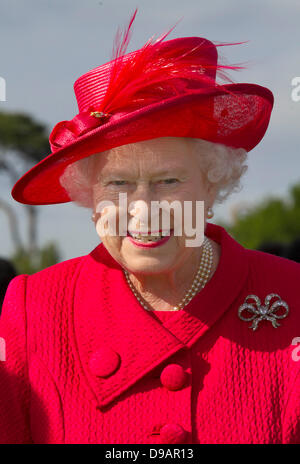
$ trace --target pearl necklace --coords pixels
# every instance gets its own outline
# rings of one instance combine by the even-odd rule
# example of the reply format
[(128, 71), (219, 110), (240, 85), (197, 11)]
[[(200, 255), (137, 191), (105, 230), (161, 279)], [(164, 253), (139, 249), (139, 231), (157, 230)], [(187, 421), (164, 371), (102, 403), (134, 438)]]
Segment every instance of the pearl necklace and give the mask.
[[(207, 237), (204, 237), (203, 250), (198, 270), (193, 281), (191, 286), (179, 304), (171, 309), (171, 311), (177, 311), (185, 307), (198, 292), (200, 288), (205, 286), (209, 278), (211, 272), (213, 259), (213, 251), (212, 246), (210, 242)], [(140, 296), (130, 280), (128, 272), (125, 268), (124, 273), (129, 286), (137, 299), (144, 309), (148, 311), (152, 311), (144, 302)]]

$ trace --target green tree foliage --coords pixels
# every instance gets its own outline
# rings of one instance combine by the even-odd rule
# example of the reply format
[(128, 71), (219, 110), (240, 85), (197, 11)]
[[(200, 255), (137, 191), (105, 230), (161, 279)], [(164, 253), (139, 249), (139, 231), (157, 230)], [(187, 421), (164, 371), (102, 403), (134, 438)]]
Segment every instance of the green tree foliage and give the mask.
[(289, 197), (285, 200), (278, 198), (268, 198), (243, 213), (238, 213), (233, 224), (222, 224), (237, 241), (247, 248), (256, 249), (264, 242), (279, 242), (286, 244), (300, 236), (300, 183), (290, 188)]
[(18, 274), (31, 274), (50, 266), (60, 261), (60, 257), (57, 248), (55, 244), (51, 242), (41, 248), (37, 249), (34, 253), (26, 251), (23, 249), (18, 249), (14, 254), (11, 259), (16, 269)]
[[(50, 151), (48, 136), (48, 131), (45, 125), (35, 120), (29, 114), (19, 113), (0, 112), (0, 171), (9, 178), (11, 189), (20, 176), (34, 164), (42, 160)], [(59, 256), (55, 243), (50, 243), (40, 249), (37, 244), (37, 232), (38, 210), (36, 206), (30, 205), (24, 205), (27, 221), (27, 237), (22, 236), (21, 231), (25, 226), (20, 227), (18, 215), (15, 212), (14, 208), (9, 204), (5, 198), (0, 198), (0, 210), (7, 216), (11, 239), (14, 244), (15, 251), (11, 258), (17, 269), (18, 273), (23, 273), (30, 274), (58, 262)]]
[(29, 115), (22, 113), (16, 113), (0, 112), (0, 143), (1, 151), (6, 150), (17, 152), (20, 157), (21, 157), (30, 164), (40, 161), (49, 151), (49, 147), (48, 136), (46, 126), (36, 121)]

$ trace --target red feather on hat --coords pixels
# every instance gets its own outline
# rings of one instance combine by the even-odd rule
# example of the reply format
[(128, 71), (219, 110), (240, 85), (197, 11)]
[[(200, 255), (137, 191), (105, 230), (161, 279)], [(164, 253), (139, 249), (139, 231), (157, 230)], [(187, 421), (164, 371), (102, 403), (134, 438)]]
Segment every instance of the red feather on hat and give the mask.
[[(204, 60), (199, 64), (195, 64), (195, 57), (191, 56), (196, 49), (202, 47), (203, 51), (209, 46), (205, 40), (197, 46), (182, 53), (174, 47), (170, 50), (161, 48), (161, 43), (170, 33), (176, 27), (177, 23), (168, 31), (160, 36), (155, 42), (152, 36), (142, 48), (132, 54), (129, 59), (124, 59), (131, 36), (131, 28), (138, 9), (136, 9), (130, 20), (129, 24), (123, 33), (123, 39), (118, 28), (114, 41), (109, 83), (104, 97), (101, 103), (96, 109), (97, 111), (110, 114), (115, 111), (130, 105), (143, 104), (143, 105), (152, 103), (167, 95), (171, 97), (178, 95), (178, 90), (171, 80), (180, 78), (198, 81), (200, 87), (209, 86), (214, 90), (222, 84), (217, 83), (214, 78), (208, 76), (207, 71), (214, 69), (220, 78), (229, 83), (234, 83), (224, 69), (244, 69), (244, 66), (240, 66), (220, 64), (212, 64)], [(223, 43), (215, 44), (215, 47), (240, 44), (245, 42)]]

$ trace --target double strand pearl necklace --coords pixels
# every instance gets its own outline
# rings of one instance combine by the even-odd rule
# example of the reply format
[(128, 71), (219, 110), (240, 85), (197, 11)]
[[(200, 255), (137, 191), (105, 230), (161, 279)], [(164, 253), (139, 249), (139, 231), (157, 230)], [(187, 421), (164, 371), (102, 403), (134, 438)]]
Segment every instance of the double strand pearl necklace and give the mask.
[[(181, 301), (178, 305), (173, 307), (170, 311), (177, 311), (181, 309), (187, 305), (198, 292), (202, 288), (205, 286), (209, 278), (211, 272), (213, 259), (213, 251), (212, 246), (210, 242), (207, 237), (204, 237), (203, 249), (199, 266), (198, 270), (195, 276), (191, 286)], [(140, 296), (130, 280), (129, 276), (128, 271), (124, 269), (124, 273), (129, 286), (137, 299), (144, 309), (148, 311), (152, 311), (144, 302)]]

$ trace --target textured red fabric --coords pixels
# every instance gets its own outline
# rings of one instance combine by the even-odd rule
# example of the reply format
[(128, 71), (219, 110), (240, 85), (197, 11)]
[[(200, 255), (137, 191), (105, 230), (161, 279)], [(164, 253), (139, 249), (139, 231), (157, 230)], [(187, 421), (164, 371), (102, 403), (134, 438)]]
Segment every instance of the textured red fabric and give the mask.
[[(293, 339), (300, 336), (299, 264), (261, 252), (243, 248), (220, 226), (208, 224), (205, 233), (221, 245), (221, 258), (217, 269), (209, 282), (184, 309), (178, 312), (147, 312), (138, 302), (128, 287), (122, 270), (101, 243), (88, 255), (60, 263), (30, 276), (22, 275), (15, 278), (9, 286), (0, 321), (0, 336), (6, 340), (6, 361), (0, 363), (0, 442), (5, 443), (91, 443), (118, 444), (207, 443), (300, 443), (300, 363), (292, 359)], [(249, 328), (250, 323), (238, 318), (238, 308), (249, 294), (256, 294), (262, 300), (270, 293), (277, 293), (289, 306), (289, 315), (280, 321), (280, 327), (274, 328), (270, 321), (262, 321), (255, 332)], [(90, 357), (103, 348), (119, 354), (119, 366), (105, 378), (97, 376), (90, 368)], [(160, 377), (165, 368), (173, 364), (181, 366), (188, 379), (177, 391), (162, 385)]]

